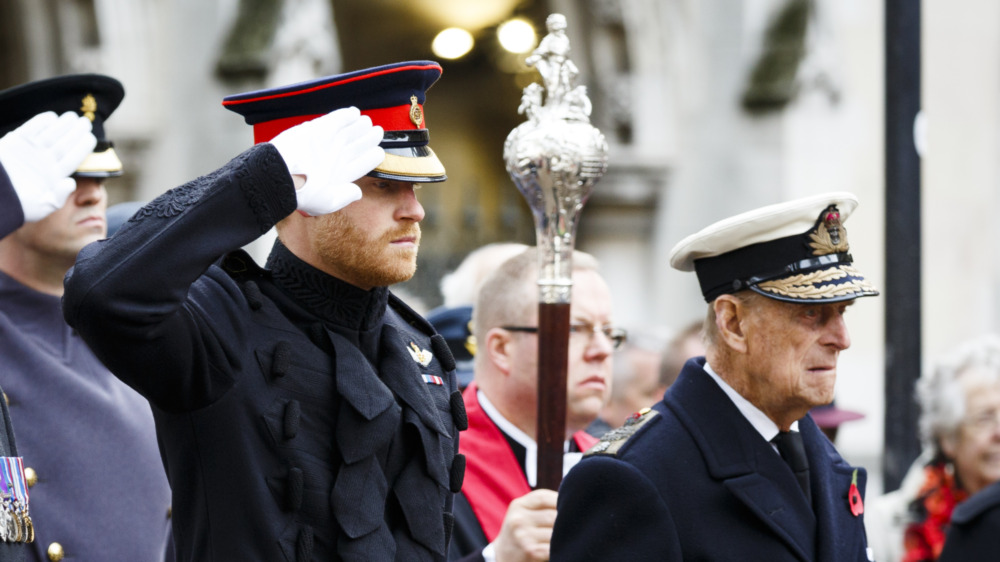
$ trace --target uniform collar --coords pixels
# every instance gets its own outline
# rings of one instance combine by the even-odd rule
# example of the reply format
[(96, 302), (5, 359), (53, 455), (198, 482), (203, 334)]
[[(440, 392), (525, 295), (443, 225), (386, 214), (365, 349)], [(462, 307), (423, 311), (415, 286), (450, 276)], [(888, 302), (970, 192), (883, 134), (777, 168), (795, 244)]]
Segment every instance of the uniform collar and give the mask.
[(344, 329), (363, 332), (371, 330), (381, 325), (386, 309), (389, 292), (387, 287), (377, 287), (369, 291), (364, 290), (321, 271), (301, 260), (277, 240), (268, 259), (266, 267), (270, 271), (275, 283), (304, 307), (325, 321)]
[[(727, 383), (712, 368), (706, 359), (703, 369), (719, 386), (744, 417), (764, 439), (769, 443), (779, 432), (778, 426), (762, 411), (741, 395)], [(798, 421), (793, 421), (790, 430), (798, 431)]]

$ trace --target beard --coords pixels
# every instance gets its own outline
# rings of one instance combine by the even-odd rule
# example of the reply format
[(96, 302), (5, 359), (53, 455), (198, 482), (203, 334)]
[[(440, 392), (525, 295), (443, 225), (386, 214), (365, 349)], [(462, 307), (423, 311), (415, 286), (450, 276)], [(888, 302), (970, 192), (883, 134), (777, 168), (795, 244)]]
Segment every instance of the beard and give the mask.
[[(414, 275), (420, 238), (420, 228), (417, 222), (378, 234), (363, 230), (342, 213), (332, 213), (318, 218), (320, 222), (313, 238), (313, 250), (328, 270), (336, 271), (343, 280), (360, 287), (376, 287), (387, 286), (408, 280)], [(390, 242), (404, 237), (415, 237), (414, 247), (396, 247)]]

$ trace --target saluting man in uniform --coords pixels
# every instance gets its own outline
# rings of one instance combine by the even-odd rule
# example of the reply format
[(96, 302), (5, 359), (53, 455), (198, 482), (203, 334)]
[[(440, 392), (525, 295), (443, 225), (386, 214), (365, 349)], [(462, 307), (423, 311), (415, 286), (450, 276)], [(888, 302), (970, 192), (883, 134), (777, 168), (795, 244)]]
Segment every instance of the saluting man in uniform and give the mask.
[(695, 271), (708, 306), (706, 321), (706, 356), (689, 360), (663, 400), (604, 437), (567, 476), (561, 486), (551, 552), (553, 560), (698, 560), (837, 561), (870, 559), (862, 518), (865, 470), (848, 465), (808, 415), (809, 408), (833, 401), (838, 355), (851, 344), (843, 314), (856, 298), (878, 294), (853, 266), (844, 222), (857, 205), (855, 196), (845, 192), (824, 194), (759, 209), (718, 222), (681, 241), (671, 252), (671, 266), (682, 271)]
[[(60, 116), (53, 112), (43, 112), (31, 118), (24, 124), (0, 137), (0, 239), (21, 227), (24, 223), (38, 221), (59, 209), (76, 187), (76, 181), (70, 175), (91, 152), (96, 144), (90, 121), (74, 112), (66, 112)], [(23, 468), (23, 457), (19, 457), (6, 399), (2, 399), (0, 405), (0, 462), (17, 470), (0, 470), (3, 489), (9, 493), (13, 490), (28, 490)], [(25, 560), (26, 544), (34, 541), (34, 527), (30, 511), (30, 494), (25, 494), (23, 508), (20, 512), (23, 535), (20, 540), (8, 533), (8, 521), (15, 522), (14, 518), (1, 514), (3, 527), (0, 531), (0, 561), (12, 562)], [(6, 337), (5, 327), (0, 326), (0, 340)], [(1, 507), (8, 508), (14, 504), (9, 502)]]
[[(252, 124), (257, 144), (216, 171), (170, 191), (146, 205), (110, 239), (86, 247), (68, 279), (64, 313), (116, 375), (143, 394), (152, 405), (164, 462), (173, 490), (174, 536), (178, 560), (445, 560), (452, 521), (452, 495), (460, 489), (465, 464), (456, 455), (459, 430), (467, 425), (446, 341), (386, 288), (414, 275), (423, 209), (415, 196), (417, 184), (444, 181), (446, 172), (430, 146), (424, 111), (425, 92), (442, 74), (438, 63), (417, 60), (363, 70), (284, 87), (231, 96), (222, 103)], [(277, 225), (278, 239), (264, 269), (257, 266), (240, 248)]]
[[(103, 75), (83, 74), (62, 76), (25, 84), (0, 92), (0, 133), (8, 134), (0, 141), (13, 156), (2, 159), (21, 201), (38, 208), (23, 213), (28, 222), (0, 240), (0, 378), (16, 427), (18, 452), (23, 459), (35, 536), (28, 558), (34, 560), (156, 560), (162, 558), (168, 541), (170, 492), (158, 451), (152, 414), (145, 400), (112, 375), (64, 320), (60, 304), (64, 277), (84, 245), (105, 237), (106, 179), (122, 174), (122, 164), (104, 133), (104, 123), (123, 99), (124, 91), (118, 80)], [(30, 150), (48, 146), (51, 152), (47, 158)], [(32, 172), (22, 170), (33, 161)], [(39, 201), (38, 192), (50, 193)], [(39, 221), (39, 215), (54, 210)]]

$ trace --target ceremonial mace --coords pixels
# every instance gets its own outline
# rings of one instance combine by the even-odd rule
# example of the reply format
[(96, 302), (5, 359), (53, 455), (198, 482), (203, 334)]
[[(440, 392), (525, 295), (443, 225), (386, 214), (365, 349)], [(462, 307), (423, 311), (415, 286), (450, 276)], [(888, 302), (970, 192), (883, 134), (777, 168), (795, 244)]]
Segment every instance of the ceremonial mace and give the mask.
[(572, 259), (579, 216), (593, 186), (606, 171), (608, 147), (604, 134), (590, 124), (591, 103), (584, 87), (575, 85), (579, 70), (569, 58), (570, 49), (565, 16), (551, 13), (546, 21), (548, 33), (525, 62), (539, 70), (545, 87), (533, 82), (524, 88), (518, 112), (528, 119), (510, 132), (503, 146), (507, 171), (531, 208), (534, 217), (539, 258), (539, 321), (537, 460), (537, 487), (557, 490), (561, 481), (565, 435), (568, 355), (572, 282)]

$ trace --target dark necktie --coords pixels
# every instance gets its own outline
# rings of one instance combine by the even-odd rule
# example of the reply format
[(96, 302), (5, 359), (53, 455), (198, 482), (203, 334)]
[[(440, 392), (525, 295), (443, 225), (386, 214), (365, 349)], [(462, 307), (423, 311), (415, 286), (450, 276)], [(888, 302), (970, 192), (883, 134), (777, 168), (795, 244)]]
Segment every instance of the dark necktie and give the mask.
[(809, 480), (809, 466), (800, 432), (795, 431), (780, 432), (771, 440), (776, 446), (781, 456), (790, 467), (806, 497), (807, 503), (811, 504), (811, 494)]

